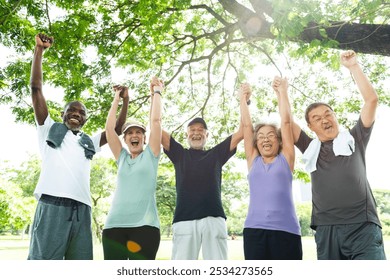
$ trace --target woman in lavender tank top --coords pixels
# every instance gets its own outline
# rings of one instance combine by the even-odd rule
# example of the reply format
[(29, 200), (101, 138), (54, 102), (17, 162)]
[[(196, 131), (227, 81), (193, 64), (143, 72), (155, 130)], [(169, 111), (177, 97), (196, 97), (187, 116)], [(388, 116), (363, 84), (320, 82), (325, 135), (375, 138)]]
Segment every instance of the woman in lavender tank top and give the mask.
[(248, 170), (248, 177), (250, 192), (250, 200), (248, 212), (244, 228), (244, 251), (245, 259), (252, 260), (275, 260), (302, 259), (302, 249), (300, 227), (296, 214), (292, 194), (292, 172), (294, 168), (295, 155), (292, 128), (293, 123), (287, 91), (288, 87), (288, 82), (286, 78), (275, 77), (272, 85), (278, 100), (279, 111), (281, 119), (281, 126), (279, 130), (276, 125), (262, 123), (253, 128), (247, 100), (251, 94), (250, 84), (242, 84), (240, 90), (240, 102), (241, 118), (244, 131), (244, 144)]

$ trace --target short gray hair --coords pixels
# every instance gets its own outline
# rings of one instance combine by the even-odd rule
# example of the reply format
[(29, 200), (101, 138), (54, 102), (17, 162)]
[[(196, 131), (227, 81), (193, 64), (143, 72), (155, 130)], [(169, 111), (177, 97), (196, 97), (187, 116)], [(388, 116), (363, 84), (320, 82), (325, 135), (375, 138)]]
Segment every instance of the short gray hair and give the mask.
[[(282, 148), (282, 139), (281, 130), (277, 124), (273, 123), (268, 123), (262, 122), (255, 125), (253, 139), (253, 145), (257, 150), (257, 136), (258, 132), (262, 127), (269, 126), (273, 128), (274, 128), (275, 132), (276, 132), (277, 138), (280, 144), (278, 152), (279, 154)], [(258, 151), (259, 153), (261, 152), (259, 151)]]

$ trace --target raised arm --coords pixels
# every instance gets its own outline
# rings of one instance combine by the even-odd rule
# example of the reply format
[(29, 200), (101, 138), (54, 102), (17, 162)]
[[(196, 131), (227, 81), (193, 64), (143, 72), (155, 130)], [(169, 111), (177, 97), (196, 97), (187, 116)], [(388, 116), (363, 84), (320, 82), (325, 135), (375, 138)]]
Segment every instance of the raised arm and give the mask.
[(251, 94), (251, 90), (250, 85), (245, 83), (240, 86), (239, 94), (240, 102), (241, 124), (243, 131), (244, 142), (244, 146), (247, 163), (248, 170), (250, 170), (254, 159), (258, 154), (257, 150), (253, 144), (253, 134), (254, 136), (253, 126), (249, 109), (247, 102)]
[(161, 101), (162, 94), (164, 87), (164, 83), (156, 77), (153, 77), (150, 84), (151, 98), (150, 121), (150, 137), (149, 144), (152, 151), (155, 156), (159, 155), (161, 151), (162, 130), (161, 119), (161, 106), (162, 108)]
[(302, 130), (300, 126), (293, 120), (292, 123), (292, 130), (293, 134), (294, 144), (298, 141), (301, 133), (301, 129)]
[(278, 101), (279, 112), (281, 120), (282, 148), (282, 152), (286, 159), (290, 167), (291, 172), (294, 170), (295, 156), (294, 140), (293, 129), (293, 122), (290, 105), (288, 97), (288, 83), (287, 78), (275, 77), (272, 86), (274, 90), (277, 97)]
[(32, 101), (36, 120), (39, 125), (43, 125), (48, 115), (48, 108), (42, 90), (43, 79), (42, 64), (42, 60), (43, 54), (46, 49), (50, 48), (54, 40), (53, 37), (50, 37), (43, 34), (39, 34), (35, 36), (36, 45), (35, 46), (34, 53), (31, 70), (31, 77), (30, 84), (32, 96)]
[[(230, 148), (230, 151), (234, 150), (237, 146), (244, 138), (244, 128), (242, 120), (242, 118), (241, 116), (238, 131), (233, 134), (232, 137)], [(242, 84), (239, 90), (239, 94), (240, 102), (241, 104), (241, 96), (244, 95), (243, 97), (246, 104), (249, 104), (249, 102), (251, 94), (251, 89), (249, 84), (245, 83), (246, 84)]]
[(170, 136), (171, 138), (170, 134), (167, 131), (163, 130), (162, 131), (162, 138), (161, 142), (164, 149), (168, 151), (170, 150)]
[[(128, 89), (127, 88), (120, 86), (116, 86), (114, 87), (115, 95), (112, 104), (107, 117), (104, 135), (105, 135), (106, 142), (107, 141), (115, 159), (118, 160), (119, 158), (122, 147), (122, 144), (120, 140), (118, 135), (122, 134), (121, 133), (117, 133), (116, 130), (116, 113), (119, 105), (121, 92), (122, 92)], [(122, 105), (125, 106), (125, 104)]]
[(230, 146), (230, 151), (234, 150), (237, 146), (243, 139), (244, 137), (242, 125), (241, 120), (239, 126), (238, 130), (234, 133), (233, 133)]
[(341, 64), (347, 68), (351, 73), (364, 100), (364, 104), (361, 111), (361, 117), (364, 127), (371, 127), (375, 120), (376, 110), (378, 103), (378, 96), (376, 92), (368, 78), (364, 73), (359, 64), (357, 60), (356, 53), (351, 50), (347, 50), (349, 51), (342, 52), (340, 56)]
[[(121, 135), (121, 130), (123, 126), (126, 121), (128, 109), (129, 101), (128, 88), (123, 86), (119, 86), (117, 85), (113, 88), (115, 92), (119, 91), (119, 98), (117, 106), (115, 110), (115, 114), (121, 97), (123, 99), (121, 110), (115, 124), (115, 131), (118, 136)], [(106, 131), (101, 132), (100, 147), (106, 144), (107, 142), (107, 138)]]

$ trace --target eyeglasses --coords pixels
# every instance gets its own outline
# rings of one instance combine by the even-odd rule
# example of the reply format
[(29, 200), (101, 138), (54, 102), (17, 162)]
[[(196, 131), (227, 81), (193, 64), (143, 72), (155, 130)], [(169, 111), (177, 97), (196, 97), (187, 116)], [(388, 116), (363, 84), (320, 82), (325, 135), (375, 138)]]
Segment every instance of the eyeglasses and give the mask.
[(258, 140), (262, 142), (266, 140), (264, 139), (267, 139), (271, 141), (272, 141), (277, 138), (277, 135), (273, 134), (270, 134), (266, 135), (260, 135), (257, 137), (257, 141)]
[(312, 122), (316, 124), (316, 125), (321, 123), (323, 119), (329, 120), (333, 118), (334, 114), (334, 112), (327, 112), (322, 116), (314, 116), (314, 119), (313, 117)]

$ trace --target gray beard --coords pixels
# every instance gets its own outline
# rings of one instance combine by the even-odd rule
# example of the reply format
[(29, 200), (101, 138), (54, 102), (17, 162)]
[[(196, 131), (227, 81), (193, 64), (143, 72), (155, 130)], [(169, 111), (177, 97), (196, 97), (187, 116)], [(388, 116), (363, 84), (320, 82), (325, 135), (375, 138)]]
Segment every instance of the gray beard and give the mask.
[(69, 130), (73, 131), (74, 132), (79, 132), (80, 131), (82, 126), (75, 127), (71, 127), (66, 121), (65, 124)]

